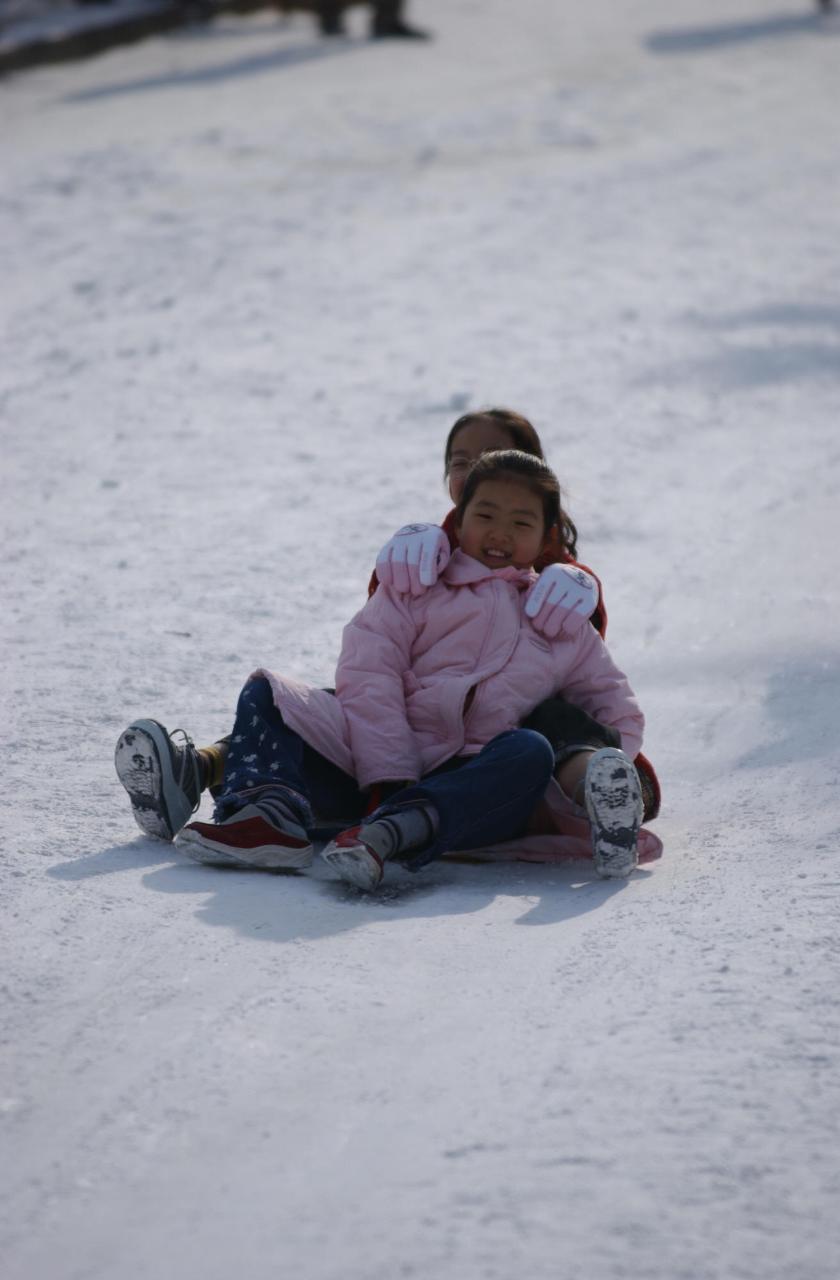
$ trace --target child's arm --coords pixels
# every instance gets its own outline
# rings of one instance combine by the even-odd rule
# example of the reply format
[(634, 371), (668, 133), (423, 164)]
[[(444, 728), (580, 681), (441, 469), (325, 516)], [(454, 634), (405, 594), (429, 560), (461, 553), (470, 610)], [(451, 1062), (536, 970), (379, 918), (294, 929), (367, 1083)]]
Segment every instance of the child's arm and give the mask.
[(420, 776), (419, 751), (405, 712), (404, 675), (411, 666), (411, 649), (418, 627), (407, 600), (387, 587), (381, 587), (345, 628), (336, 675), (336, 694), (345, 713), (358, 783), (362, 788), (389, 781), (417, 781)]
[(627, 678), (614, 662), (606, 646), (594, 629), (590, 627), (581, 632), (576, 639), (578, 650), (577, 660), (558, 691), (602, 724), (615, 728), (620, 733), (622, 750), (633, 760), (642, 746), (644, 717)]

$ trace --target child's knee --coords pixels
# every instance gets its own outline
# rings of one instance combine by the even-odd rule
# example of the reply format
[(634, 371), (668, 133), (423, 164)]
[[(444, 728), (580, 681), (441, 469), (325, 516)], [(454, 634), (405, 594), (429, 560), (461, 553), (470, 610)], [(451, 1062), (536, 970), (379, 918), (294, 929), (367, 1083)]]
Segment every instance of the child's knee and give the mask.
[(553, 748), (544, 735), (534, 730), (521, 728), (511, 732), (516, 741), (517, 755), (521, 758), (523, 766), (535, 777), (544, 776), (546, 786), (553, 773), (555, 761)]
[(243, 687), (240, 696), (240, 705), (245, 706), (259, 714), (264, 715), (274, 708), (274, 700), (271, 685), (267, 678), (260, 676), (249, 679)]

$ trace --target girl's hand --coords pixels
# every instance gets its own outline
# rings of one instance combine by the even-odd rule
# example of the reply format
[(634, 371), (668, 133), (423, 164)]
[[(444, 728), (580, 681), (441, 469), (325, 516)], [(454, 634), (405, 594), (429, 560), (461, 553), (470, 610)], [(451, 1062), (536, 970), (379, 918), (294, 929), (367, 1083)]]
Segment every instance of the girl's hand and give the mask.
[(599, 590), (596, 580), (577, 566), (557, 563), (546, 567), (525, 596), (525, 614), (531, 618), (535, 629), (548, 638), (555, 638), (561, 635), (569, 637), (579, 632), (591, 616), (599, 602)]
[(447, 536), (439, 526), (428, 524), (410, 524), (400, 529), (380, 551), (376, 561), (376, 573), (380, 584), (390, 586), (396, 591), (417, 596), (434, 584), (450, 559), (451, 552)]

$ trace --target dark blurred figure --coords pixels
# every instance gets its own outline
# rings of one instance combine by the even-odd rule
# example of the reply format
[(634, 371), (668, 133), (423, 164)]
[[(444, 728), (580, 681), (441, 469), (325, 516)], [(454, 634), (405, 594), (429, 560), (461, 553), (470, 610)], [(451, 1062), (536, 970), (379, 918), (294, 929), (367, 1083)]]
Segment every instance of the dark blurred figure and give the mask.
[[(428, 39), (428, 33), (408, 25), (403, 18), (404, 0), (373, 0), (371, 6), (373, 10), (371, 29), (371, 37), (378, 38)], [(343, 11), (346, 6), (346, 0), (319, 0), (317, 7), (319, 17), (321, 33), (326, 36), (343, 35), (345, 31), (343, 19)]]
[(824, 12), (832, 12), (835, 8), (835, 0), (818, 0), (818, 7)]

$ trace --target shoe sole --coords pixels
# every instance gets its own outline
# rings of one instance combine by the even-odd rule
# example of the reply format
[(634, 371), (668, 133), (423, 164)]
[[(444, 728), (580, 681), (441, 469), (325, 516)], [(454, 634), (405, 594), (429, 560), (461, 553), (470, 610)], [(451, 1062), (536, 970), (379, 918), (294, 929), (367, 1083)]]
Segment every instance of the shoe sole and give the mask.
[(371, 892), (378, 888), (382, 881), (384, 872), (381, 864), (371, 853), (370, 858), (362, 858), (353, 849), (332, 848), (328, 847), (320, 854), (325, 862), (345, 881), (366, 892)]
[(185, 828), (176, 838), (176, 846), (193, 860), (208, 866), (271, 870), (290, 869), (305, 869), (311, 865), (314, 853), (313, 846), (309, 845), (297, 849), (285, 848), (275, 845), (265, 845), (247, 849), (247, 858), (244, 851), (218, 845), (218, 841), (206, 838), (199, 832)]
[(593, 854), (596, 872), (600, 878), (626, 878), (638, 865), (637, 840), (643, 817), (643, 803), (640, 784), (633, 765), (623, 753), (613, 748), (605, 748), (594, 753), (587, 767), (585, 783), (585, 805), (592, 829)]
[(172, 767), (168, 736), (162, 726), (152, 720), (141, 720), (131, 725), (119, 738), (115, 750), (115, 768), (120, 781), (128, 794), (136, 822), (145, 835), (171, 842), (176, 834), (194, 812), (175, 778)]

